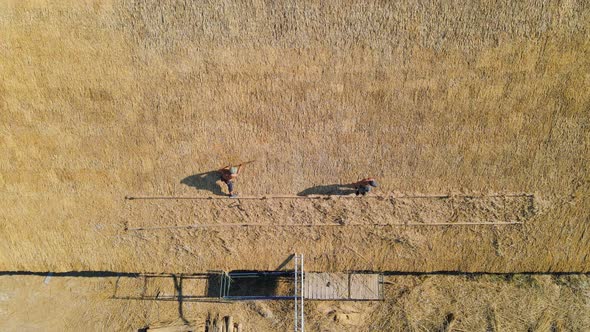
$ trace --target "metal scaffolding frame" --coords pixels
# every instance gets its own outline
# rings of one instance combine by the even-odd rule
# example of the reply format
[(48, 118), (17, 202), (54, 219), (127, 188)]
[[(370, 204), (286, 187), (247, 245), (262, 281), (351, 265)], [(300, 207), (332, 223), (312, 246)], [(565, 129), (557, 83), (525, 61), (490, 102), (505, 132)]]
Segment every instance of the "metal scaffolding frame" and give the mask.
[[(304, 258), (303, 254), (297, 254), (293, 254), (294, 269), (293, 273), (294, 285), (294, 290), (292, 295), (284, 296), (274, 296), (230, 295), (230, 285), (236, 281), (233, 279), (246, 278), (256, 278), (260, 277), (260, 273), (252, 272), (223, 272), (220, 274), (219, 289), (219, 296), (220, 300), (236, 301), (243, 300), (294, 300), (294, 332), (304, 332), (305, 323), (304, 310), (304, 285), (305, 281), (304, 264)], [(289, 275), (289, 272), (274, 271), (272, 272), (264, 272), (265, 275)]]

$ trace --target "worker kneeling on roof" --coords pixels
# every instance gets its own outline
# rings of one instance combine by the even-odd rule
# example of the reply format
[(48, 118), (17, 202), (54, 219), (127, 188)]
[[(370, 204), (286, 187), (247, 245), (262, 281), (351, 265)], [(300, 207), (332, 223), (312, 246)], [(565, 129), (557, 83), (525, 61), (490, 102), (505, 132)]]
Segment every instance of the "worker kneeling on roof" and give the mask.
[(221, 180), (226, 184), (228, 188), (229, 196), (230, 197), (232, 198), (237, 197), (237, 193), (234, 192), (234, 180), (237, 179), (242, 167), (242, 164), (241, 164), (237, 166), (233, 166), (229, 165), (219, 170), (219, 172), (221, 176)]
[(356, 195), (365, 195), (369, 192), (371, 191), (372, 187), (377, 187), (378, 185), (375, 179), (373, 178), (365, 178), (353, 184), (353, 186), (356, 190)]

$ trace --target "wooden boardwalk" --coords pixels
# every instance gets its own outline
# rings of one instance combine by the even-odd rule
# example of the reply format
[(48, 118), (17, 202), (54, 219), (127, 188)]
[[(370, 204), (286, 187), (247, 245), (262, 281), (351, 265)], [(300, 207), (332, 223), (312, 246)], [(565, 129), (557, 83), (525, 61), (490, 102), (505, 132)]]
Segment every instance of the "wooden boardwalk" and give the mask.
[(382, 300), (382, 275), (378, 274), (346, 273), (316, 273), (306, 272), (304, 282), (304, 298), (314, 300)]

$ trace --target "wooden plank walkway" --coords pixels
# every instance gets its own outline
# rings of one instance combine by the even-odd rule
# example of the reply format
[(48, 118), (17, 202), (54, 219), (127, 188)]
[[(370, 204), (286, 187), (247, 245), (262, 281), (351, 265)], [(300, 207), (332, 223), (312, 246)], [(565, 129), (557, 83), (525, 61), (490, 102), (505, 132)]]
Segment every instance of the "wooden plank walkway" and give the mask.
[(382, 300), (381, 274), (343, 273), (316, 273), (306, 272), (304, 282), (304, 293), (303, 295), (305, 299), (320, 300)]

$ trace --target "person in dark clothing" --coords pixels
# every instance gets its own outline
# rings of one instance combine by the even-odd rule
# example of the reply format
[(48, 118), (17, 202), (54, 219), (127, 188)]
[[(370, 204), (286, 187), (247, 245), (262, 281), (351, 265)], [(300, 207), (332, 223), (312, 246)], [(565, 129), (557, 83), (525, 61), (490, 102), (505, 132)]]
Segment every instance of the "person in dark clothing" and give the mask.
[(373, 178), (366, 178), (357, 182), (352, 185), (356, 190), (356, 194), (357, 196), (361, 195), (363, 196), (370, 192), (373, 187), (377, 187), (378, 185), (375, 179)]
[(234, 192), (234, 182), (237, 178), (242, 168), (242, 164), (238, 165), (239, 166), (234, 166), (228, 165), (218, 171), (220, 172), (221, 179), (228, 187), (229, 197), (233, 198), (237, 197), (237, 193)]

